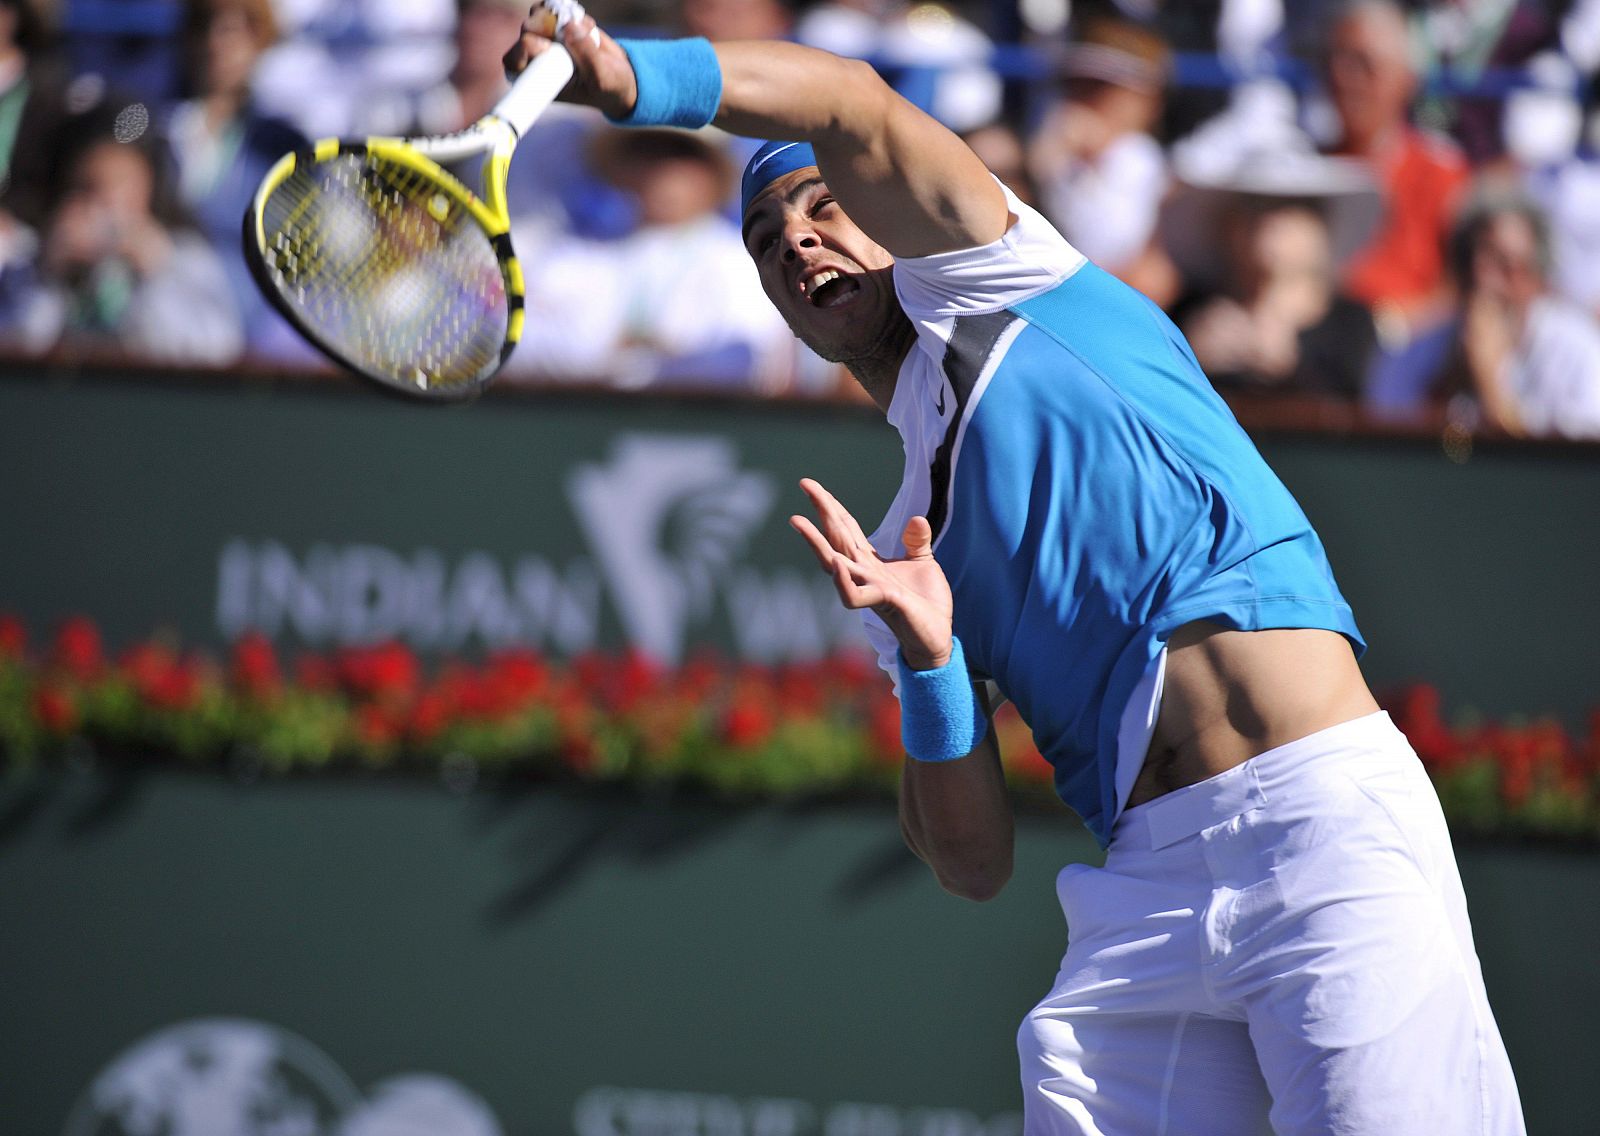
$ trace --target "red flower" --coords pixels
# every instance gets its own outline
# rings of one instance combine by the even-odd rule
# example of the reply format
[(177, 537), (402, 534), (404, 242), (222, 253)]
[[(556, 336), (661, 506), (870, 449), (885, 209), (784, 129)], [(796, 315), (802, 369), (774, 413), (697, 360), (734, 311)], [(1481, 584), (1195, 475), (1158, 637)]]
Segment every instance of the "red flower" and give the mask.
[(661, 669), (650, 657), (636, 650), (629, 650), (614, 672), (614, 679), (610, 685), (609, 693), (612, 704), (619, 710), (625, 712), (631, 709), (643, 698), (654, 691), (660, 680)]
[(91, 681), (104, 668), (104, 653), (100, 635), (94, 624), (86, 617), (76, 616), (63, 621), (57, 631), (52, 658), (55, 663), (79, 681)]
[(147, 701), (158, 709), (171, 710), (183, 710), (191, 708), (199, 699), (201, 686), (199, 674), (193, 664), (185, 662), (176, 664), (141, 691)]
[(900, 705), (887, 687), (881, 695), (873, 699), (868, 718), (868, 728), (875, 755), (883, 764), (899, 765), (905, 754), (902, 737)]
[(34, 693), (33, 706), (35, 717), (47, 731), (57, 736), (66, 736), (77, 726), (78, 712), (73, 696), (68, 689), (54, 685), (42, 685)]
[(574, 658), (571, 662), (571, 670), (579, 685), (587, 690), (597, 692), (602, 689), (611, 666), (606, 658), (597, 652), (589, 651)]
[(827, 700), (817, 667), (790, 666), (781, 669), (777, 683), (777, 696), (781, 705), (787, 713), (802, 716), (810, 716), (820, 714)]
[(372, 647), (348, 649), (340, 654), (338, 663), (339, 677), (346, 687), (359, 696), (393, 700), (409, 697), (419, 685), (420, 669), (417, 658), (408, 648), (396, 641)]
[(1432, 769), (1446, 769), (1458, 764), (1464, 756), (1460, 740), (1445, 723), (1441, 714), (1442, 701), (1438, 690), (1430, 684), (1418, 683), (1405, 688), (1392, 702), (1391, 712), (1397, 726), (1405, 735), (1424, 764)]
[(121, 670), (141, 691), (158, 680), (177, 664), (177, 657), (171, 648), (154, 640), (148, 640), (124, 651), (119, 662)]
[(545, 690), (549, 677), (549, 669), (544, 660), (535, 652), (524, 648), (499, 652), (489, 659), (489, 669), (497, 686), (507, 694), (522, 700), (528, 700), (538, 696)]
[(537, 654), (526, 650), (501, 652), (492, 657), (481, 673), (475, 674), (463, 670), (452, 676), (452, 687), (456, 692), (463, 711), (471, 716), (493, 720), (510, 716), (524, 709), (545, 693), (549, 683), (549, 668)]
[(1585, 771), (1591, 775), (1600, 774), (1600, 709), (1592, 710), (1589, 717), (1589, 734), (1587, 742), (1584, 748), (1583, 759)]
[(746, 701), (731, 707), (723, 717), (721, 724), (721, 735), (728, 744), (742, 748), (758, 746), (767, 740), (774, 731), (776, 724), (773, 714), (757, 701)]
[(247, 633), (235, 642), (232, 649), (231, 670), (232, 681), (239, 690), (254, 698), (268, 697), (279, 689), (282, 679), (278, 660), (271, 642), (261, 633), (252, 631)]
[(0, 660), (7, 657), (21, 659), (26, 650), (26, 634), (24, 626), (17, 617), (6, 614), (0, 614)]
[(705, 652), (698, 652), (678, 668), (674, 678), (676, 696), (692, 703), (701, 703), (708, 699), (721, 681), (724, 669), (715, 657)]
[(307, 691), (324, 693), (333, 690), (337, 682), (337, 675), (333, 664), (319, 654), (303, 653), (297, 658), (295, 666), (296, 683)]
[(200, 695), (200, 677), (196, 665), (191, 661), (182, 661), (168, 646), (152, 641), (134, 646), (122, 656), (121, 667), (145, 702), (160, 710), (184, 710), (194, 705)]
[(846, 691), (859, 690), (874, 682), (883, 682), (887, 681), (878, 669), (869, 653), (861, 650), (849, 650), (836, 652), (824, 662), (823, 667), (830, 681), (836, 686)]
[(504, 716), (501, 693), (482, 673), (465, 668), (458, 668), (449, 675), (446, 686), (465, 717), (482, 720), (492, 720)]
[(421, 696), (412, 708), (409, 718), (408, 733), (419, 741), (428, 741), (440, 734), (449, 723), (451, 706), (447, 698), (436, 692), (428, 692)]

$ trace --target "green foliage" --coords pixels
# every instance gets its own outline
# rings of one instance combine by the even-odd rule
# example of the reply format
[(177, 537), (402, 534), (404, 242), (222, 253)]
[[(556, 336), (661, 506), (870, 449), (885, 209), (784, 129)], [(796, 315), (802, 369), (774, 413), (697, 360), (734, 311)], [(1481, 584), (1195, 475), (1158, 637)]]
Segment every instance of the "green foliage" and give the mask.
[[(692, 784), (741, 799), (843, 792), (893, 793), (902, 757), (893, 694), (853, 656), (769, 670), (697, 660), (671, 672), (636, 656), (588, 657), (556, 666), (526, 651), (496, 654), (477, 666), (449, 662), (429, 679), (408, 649), (392, 644), (303, 660), (288, 680), (270, 644), (254, 635), (236, 644), (226, 669), (157, 640), (137, 645), (111, 664), (102, 657), (97, 632), (85, 620), (70, 621), (47, 656), (31, 660), (19, 650), (20, 627), (11, 620), (0, 640), (0, 768), (25, 768), (89, 748), (120, 761), (161, 762), (273, 775), (335, 769), (425, 772), (462, 784), (483, 775), (559, 777), (651, 787)], [(1460, 832), (1589, 840), (1600, 838), (1600, 714), (1588, 739), (1576, 739), (1548, 719), (1499, 724), (1469, 717), (1447, 726), (1436, 691), (1419, 685), (1392, 699), (1391, 712), (1423, 758), (1453, 826)], [(1007, 706), (995, 720), (1009, 777), (1020, 795), (1053, 800), (1050, 772), (1014, 711)]]

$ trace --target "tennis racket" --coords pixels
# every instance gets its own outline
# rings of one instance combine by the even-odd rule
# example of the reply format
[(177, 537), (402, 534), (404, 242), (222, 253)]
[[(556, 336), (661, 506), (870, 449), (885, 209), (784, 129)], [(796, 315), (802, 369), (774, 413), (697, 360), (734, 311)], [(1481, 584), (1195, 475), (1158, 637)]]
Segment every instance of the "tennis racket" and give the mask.
[[(419, 138), (327, 139), (281, 158), (264, 178), (244, 219), (244, 255), (262, 292), (305, 338), (339, 364), (391, 391), (438, 402), (474, 397), (498, 371), (522, 334), (525, 281), (510, 240), (506, 185), (511, 157), (521, 137), (564, 88), (574, 72), (570, 54), (557, 43), (535, 57), (489, 114), (458, 134)], [(483, 153), (481, 198), (441, 165), (461, 161)], [(569, 0), (544, 0), (553, 34), (584, 11)]]

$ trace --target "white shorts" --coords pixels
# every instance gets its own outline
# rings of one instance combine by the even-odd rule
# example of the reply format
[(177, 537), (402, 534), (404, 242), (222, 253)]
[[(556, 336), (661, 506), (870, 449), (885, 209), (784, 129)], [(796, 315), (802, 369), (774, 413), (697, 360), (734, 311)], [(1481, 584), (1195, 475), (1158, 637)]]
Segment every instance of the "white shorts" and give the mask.
[(1506, 1136), (1525, 1133), (1513, 1075), (1485, 995), (1453, 852), (1435, 792), (1404, 736), (1380, 713), (1338, 725), (1255, 757), (1230, 771), (1126, 811), (1117, 822), (1104, 869), (1069, 864), (1058, 877), (1058, 892), (1069, 930), (1069, 946), (1053, 990), (1026, 1018), (1019, 1033), (1027, 1136), (1244, 1136), (1271, 1131), (1283, 1136)]

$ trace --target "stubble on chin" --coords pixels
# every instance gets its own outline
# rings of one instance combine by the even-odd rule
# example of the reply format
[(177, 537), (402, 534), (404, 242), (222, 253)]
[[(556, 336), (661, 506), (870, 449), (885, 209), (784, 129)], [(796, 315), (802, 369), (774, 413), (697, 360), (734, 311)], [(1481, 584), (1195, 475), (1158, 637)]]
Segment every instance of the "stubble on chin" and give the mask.
[(871, 333), (849, 342), (838, 340), (828, 343), (815, 342), (810, 336), (797, 332), (797, 336), (818, 355), (826, 361), (845, 366), (874, 401), (886, 407), (893, 391), (900, 368), (915, 339), (915, 327), (896, 304), (878, 323)]

